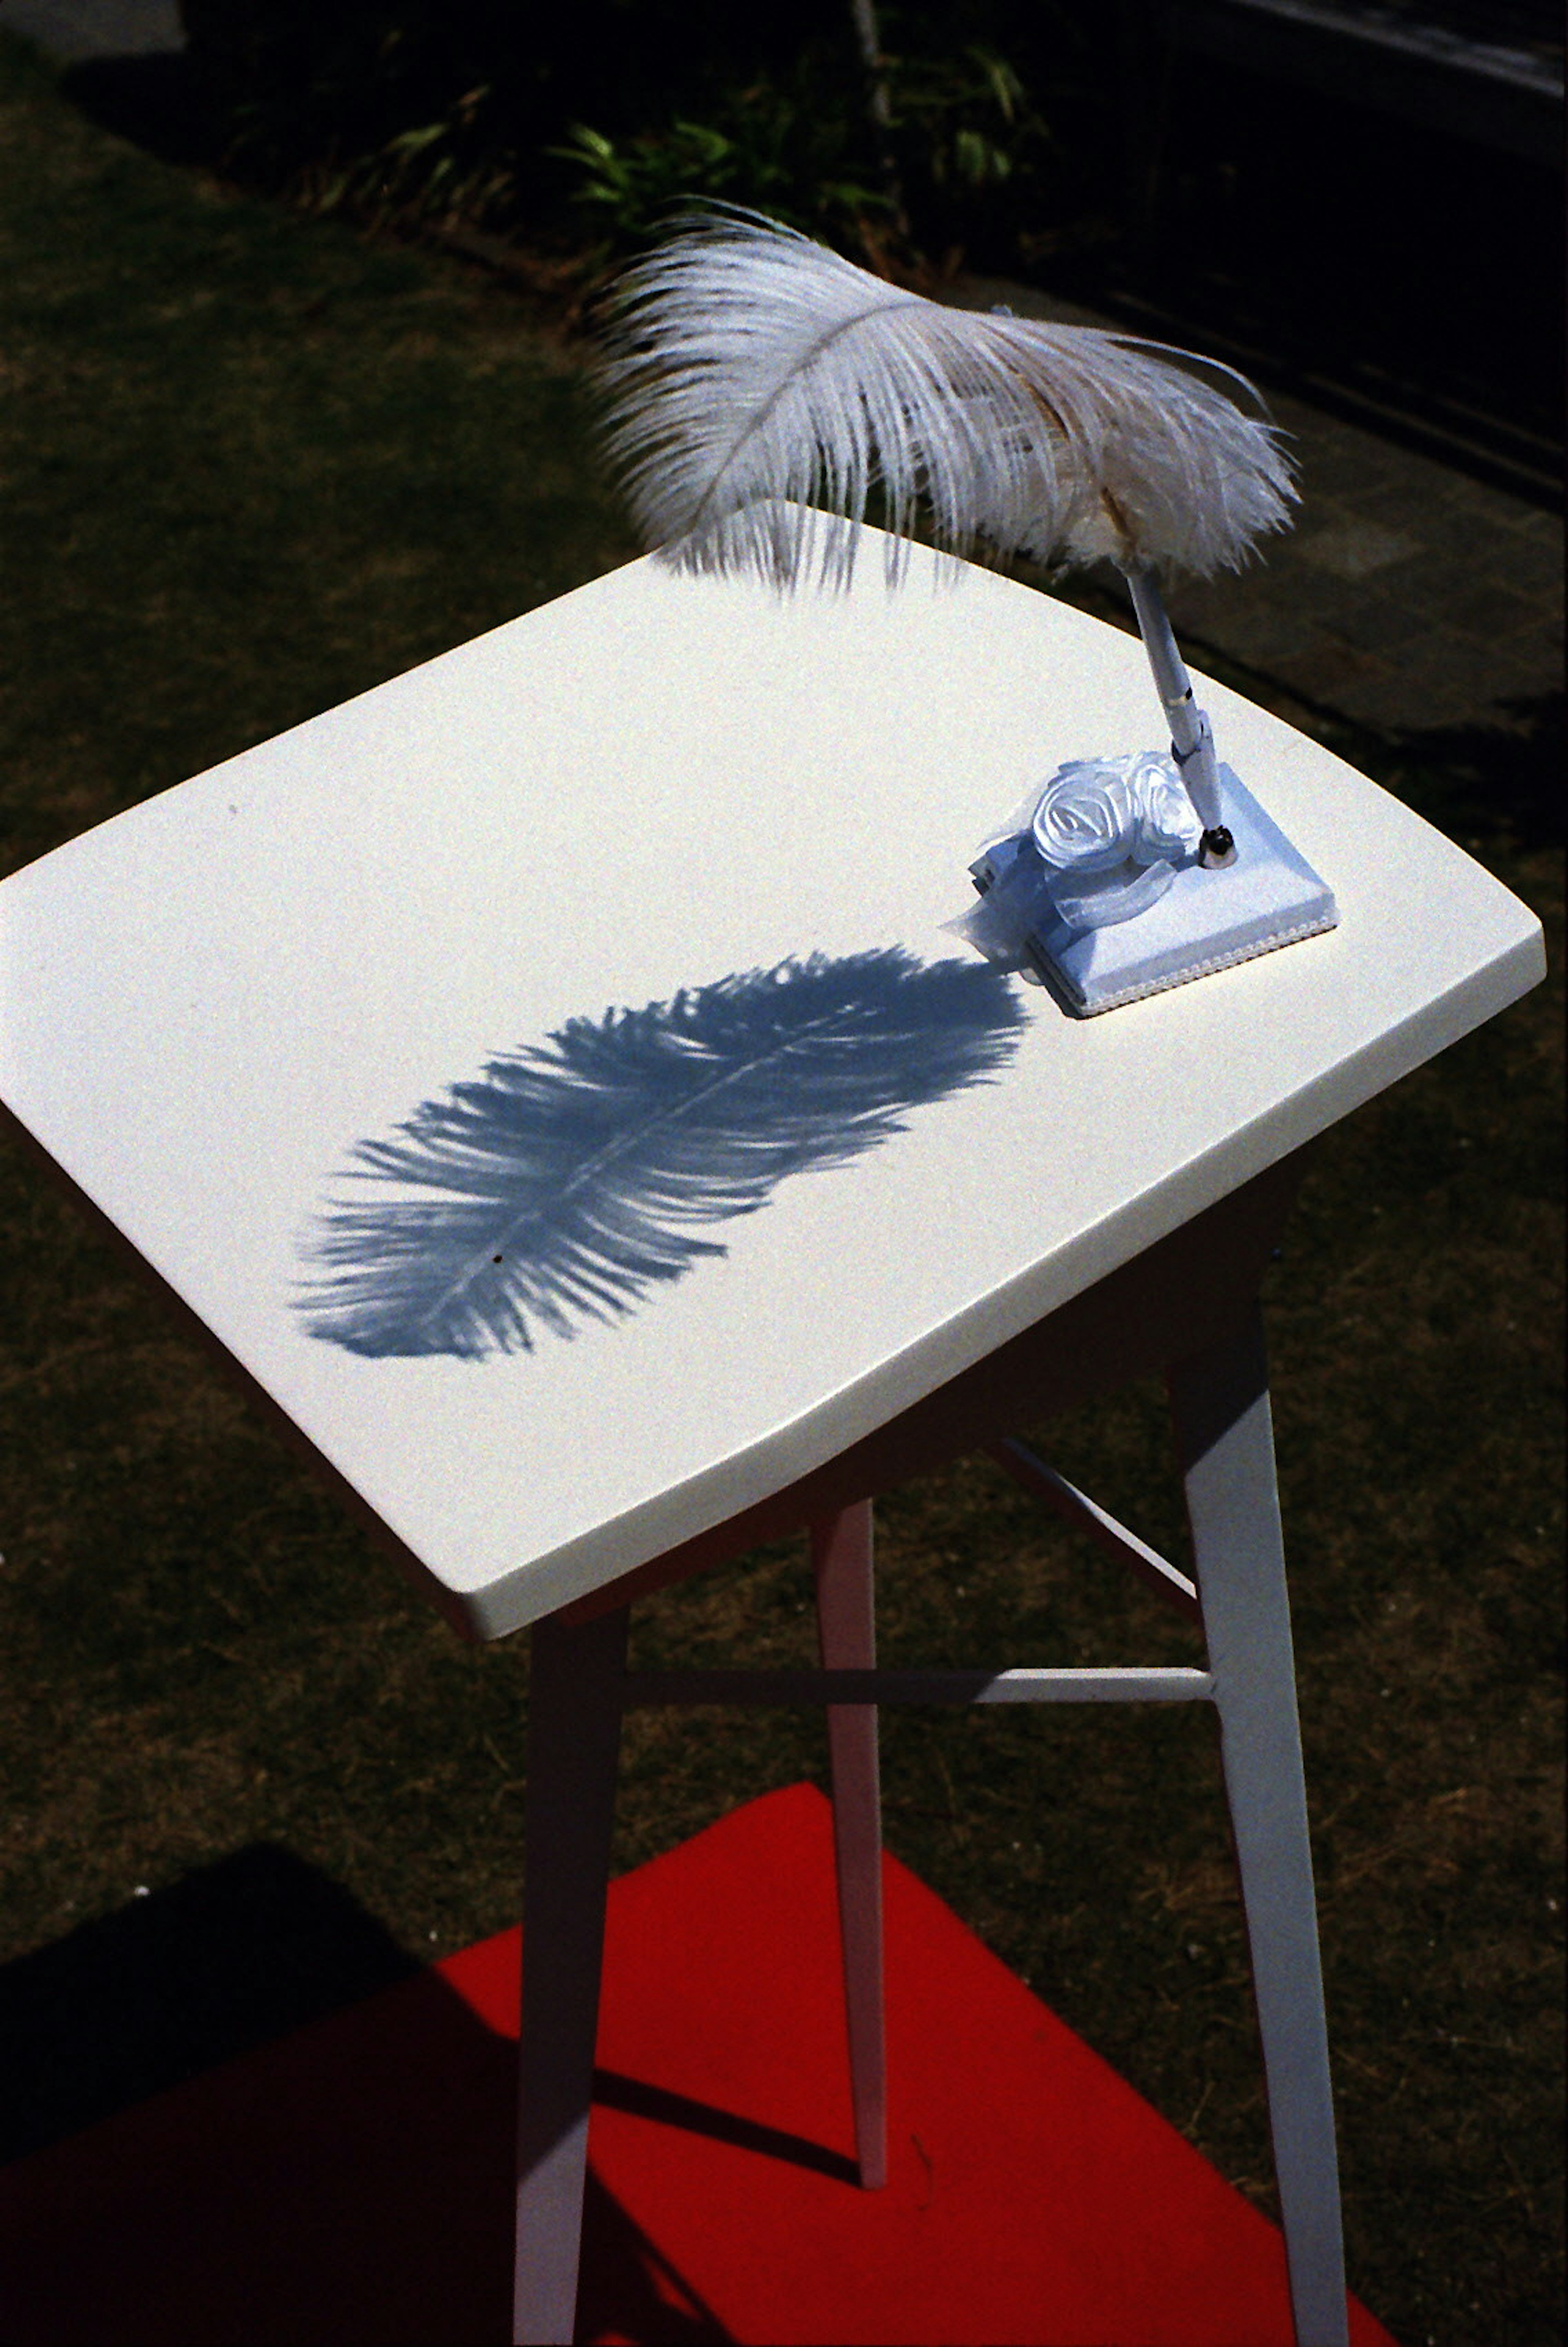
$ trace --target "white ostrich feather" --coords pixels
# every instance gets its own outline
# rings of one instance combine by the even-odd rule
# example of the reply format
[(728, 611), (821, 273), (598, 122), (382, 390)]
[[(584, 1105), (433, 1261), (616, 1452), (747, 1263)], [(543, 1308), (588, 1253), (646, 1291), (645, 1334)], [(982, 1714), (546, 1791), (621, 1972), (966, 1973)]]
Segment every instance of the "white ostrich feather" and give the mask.
[(1296, 494), (1276, 429), (1169, 359), (1189, 356), (1110, 332), (952, 309), (879, 279), (797, 232), (748, 213), (690, 214), (672, 240), (626, 272), (614, 297), (602, 370), (607, 398), (606, 445), (646, 538), (686, 568), (758, 570), (783, 584), (808, 571), (840, 585), (847, 579), (870, 495), (880, 487), (894, 576), (921, 507), (941, 548), (985, 559), (1017, 552), (1054, 564), (1107, 557), (1124, 568), (1173, 567), (1203, 576), (1242, 564), (1261, 534), (1287, 526)]

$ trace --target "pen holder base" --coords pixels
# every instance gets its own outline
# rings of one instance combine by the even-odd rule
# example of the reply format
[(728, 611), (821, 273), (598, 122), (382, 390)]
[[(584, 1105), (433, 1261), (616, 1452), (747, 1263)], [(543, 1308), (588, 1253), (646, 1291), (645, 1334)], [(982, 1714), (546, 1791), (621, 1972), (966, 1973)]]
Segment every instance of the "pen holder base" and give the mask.
[[(1166, 891), (1135, 917), (1095, 928), (1074, 929), (1048, 909), (1039, 927), (1029, 930), (1009, 965), (1048, 989), (1071, 1016), (1090, 1017), (1247, 960), (1337, 926), (1334, 896), (1227, 766), (1219, 769), (1224, 822), (1233, 839), (1235, 855), (1223, 865), (1207, 866), (1196, 858), (1179, 867)], [(1015, 843), (1003, 840), (983, 854), (971, 870), (983, 895), (999, 879)], [(970, 941), (996, 959), (995, 949), (974, 935)]]

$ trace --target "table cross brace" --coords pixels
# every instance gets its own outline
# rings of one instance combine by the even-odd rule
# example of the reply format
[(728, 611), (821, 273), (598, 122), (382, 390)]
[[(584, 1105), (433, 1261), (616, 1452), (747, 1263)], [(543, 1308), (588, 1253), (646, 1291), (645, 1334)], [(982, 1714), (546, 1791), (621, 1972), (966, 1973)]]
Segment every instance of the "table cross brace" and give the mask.
[[(836, 1847), (859, 2155), (864, 2181), (881, 2181), (885, 2127), (876, 1707), (891, 1702), (1213, 1701), (1248, 1934), (1298, 2347), (1346, 2347), (1349, 2337), (1330, 2084), (1283, 1551), (1261, 1325), (1252, 1301), (1246, 1311), (1167, 1370), (1202, 1605), (1207, 1668), (877, 1670), (871, 1605), (871, 1507), (867, 1500), (810, 1516), (823, 1669), (626, 1671), (628, 1602), (579, 1622), (550, 1615), (535, 1625), (531, 1697), (524, 1942), (548, 1953), (530, 1965), (525, 2014), (518, 2188), (517, 2339), (535, 2347), (573, 2338), (603, 1925), (620, 1714), (633, 1703), (821, 1704), (830, 1721)], [(1006, 1444), (1000, 1462), (1190, 1614), (1197, 1602), (1193, 1583), (1019, 1445)]]
[(1053, 1669), (960, 1670), (804, 1669), (774, 1671), (723, 1670), (636, 1671), (626, 1673), (622, 1696), (626, 1706), (693, 1705), (798, 1706), (1124, 1702), (1176, 1702), (1214, 1699), (1212, 1674), (1191, 1667), (1111, 1667)]
[(1192, 1581), (1016, 1439), (1006, 1438), (988, 1447), (990, 1455), (1023, 1488), (1044, 1502), (1066, 1522), (1086, 1532), (1105, 1552), (1128, 1565), (1138, 1577), (1192, 1621), (1202, 1621), (1197, 1588)]

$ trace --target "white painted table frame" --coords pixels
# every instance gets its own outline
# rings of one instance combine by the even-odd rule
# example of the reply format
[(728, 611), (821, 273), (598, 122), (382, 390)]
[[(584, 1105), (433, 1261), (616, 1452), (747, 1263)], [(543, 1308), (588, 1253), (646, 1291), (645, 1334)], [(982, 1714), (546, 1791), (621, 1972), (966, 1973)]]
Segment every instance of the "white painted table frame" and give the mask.
[[(1535, 984), (1544, 966), (1539, 923), (1461, 851), (1328, 753), (1210, 680), (1196, 680), (1235, 768), (1337, 894), (1338, 930), (1085, 1023), (1033, 999), (1003, 1074), (914, 1106), (897, 1135), (834, 1173), (783, 1181), (765, 1209), (724, 1224), (725, 1247), (615, 1323), (483, 1360), (325, 1343), (297, 1307), (300, 1239), (347, 1153), (504, 1053), (602, 1014), (816, 958), (840, 971), (887, 955), (913, 970), (948, 954), (972, 846), (1063, 759), (1149, 745), (1156, 719), (1137, 641), (1002, 578), (972, 572), (950, 593), (917, 548), (902, 592), (885, 595), (871, 549), (849, 596), (779, 602), (764, 589), (632, 565), (105, 823), (0, 886), (0, 1098), (19, 1126), (122, 1237), (451, 1621), (485, 1639), (535, 1624), (523, 2103), (523, 2337), (569, 2336), (617, 1724), (626, 1701), (678, 1696), (827, 1704), (863, 2171), (875, 2177), (881, 2126), (873, 1706), (886, 1700), (1213, 1700), (1218, 1712), (1252, 1953), (1299, 2340), (1317, 2347), (1345, 2334), (1331, 2126), (1288, 1619), (1255, 1295), (1305, 1144)], [(1169, 1373), (1196, 1561), (1207, 1671), (874, 1673), (867, 1498), (1138, 1375)], [(625, 1607), (638, 1595), (808, 1525), (818, 1547), (824, 1672), (683, 1683), (624, 1676)], [(1082, 1496), (1006, 1450), (1011, 1468), (1189, 1609), (1196, 1594)]]
[[(1247, 1932), (1298, 2347), (1344, 2347), (1348, 2318), (1329, 2065), (1283, 1549), (1257, 1284), (1296, 1182), (1288, 1161), (1109, 1279), (766, 1510), (770, 1532), (792, 1520), (810, 1524), (822, 1669), (626, 1671), (631, 1599), (702, 1569), (716, 1542), (653, 1563), (534, 1626), (528, 1757), (514, 2326), (518, 2347), (566, 2347), (574, 2336), (600, 1972), (621, 1716), (639, 1704), (823, 1705), (828, 1711), (837, 1877), (857, 2159), (867, 2189), (885, 2181), (888, 2086), (883, 2032), (880, 1819), (875, 1706), (886, 1703), (1213, 1702)], [(822, 1493), (969, 1448), (990, 1422), (1005, 1469), (1202, 1624), (1209, 1667), (885, 1671), (875, 1668), (871, 1500), (818, 1512)], [(1153, 1368), (1166, 1373), (1198, 1580), (1195, 1584), (1000, 1428), (1062, 1409)], [(761, 1534), (755, 1519), (720, 1529), (738, 1552)]]

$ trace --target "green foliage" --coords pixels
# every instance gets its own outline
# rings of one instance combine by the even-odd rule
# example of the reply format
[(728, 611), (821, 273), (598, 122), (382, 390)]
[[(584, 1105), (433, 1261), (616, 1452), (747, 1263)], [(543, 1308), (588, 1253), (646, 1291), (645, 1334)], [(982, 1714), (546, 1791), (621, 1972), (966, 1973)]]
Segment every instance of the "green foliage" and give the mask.
[(416, 226), (426, 223), (483, 227), (504, 223), (516, 213), (517, 164), (509, 150), (488, 140), (477, 128), (492, 90), (482, 84), (461, 95), (445, 118), (401, 131), (372, 153), (347, 161), (306, 166), (296, 178), (295, 195), (306, 209), (323, 214), (344, 211), (375, 228)]
[(1007, 58), (982, 44), (970, 43), (955, 55), (912, 55), (888, 58), (893, 129), (907, 167), (922, 173), (934, 188), (962, 192), (994, 189), (1027, 169), (1051, 135), (1016, 68)]
[(883, 59), (890, 116), (884, 133), (872, 121), (858, 58), (834, 58), (824, 45), (807, 46), (783, 69), (718, 95), (703, 121), (678, 112), (661, 127), (643, 127), (619, 138), (579, 122), (548, 153), (575, 170), (572, 200), (594, 219), (608, 252), (647, 242), (678, 202), (696, 197), (728, 200), (875, 254), (892, 233), (951, 241), (1005, 190), (1017, 197), (1050, 146), (1050, 133), (1013, 64), (992, 47), (971, 42), (954, 52), (917, 48)]
[(592, 233), (591, 262), (636, 248), (682, 199), (721, 197), (874, 252), (893, 234), (934, 246), (1038, 229), (1052, 135), (1010, 38), (1040, 13), (949, 0), (879, 12), (891, 121), (878, 125), (846, 0), (809, 0), (760, 26), (713, 0), (590, 0), (550, 15), (481, 0), (183, 0), (194, 61), (229, 169), (318, 212), (344, 211), (376, 225), (463, 224), (549, 238)]
[(500, 11), (463, 0), (441, 12), (412, 0), (343, 0), (319, 9), (305, 0), (182, 0), (193, 67), (226, 165), (250, 184), (286, 191), (307, 210), (348, 212), (375, 226), (413, 226), (432, 220), (486, 227), (515, 214), (519, 153), (527, 143), (532, 80)]
[(722, 199), (762, 210), (798, 227), (823, 230), (852, 242), (863, 237), (868, 220), (892, 212), (889, 194), (848, 169), (846, 128), (811, 113), (774, 83), (762, 82), (721, 102), (715, 120), (699, 124), (677, 116), (663, 129), (643, 129), (618, 139), (583, 124), (574, 124), (566, 139), (545, 151), (575, 168), (572, 199), (599, 229), (604, 253), (626, 251), (648, 240), (680, 204), (694, 198)]

